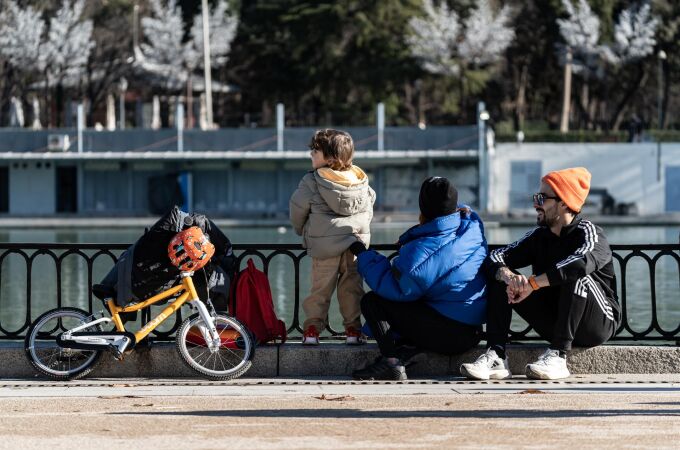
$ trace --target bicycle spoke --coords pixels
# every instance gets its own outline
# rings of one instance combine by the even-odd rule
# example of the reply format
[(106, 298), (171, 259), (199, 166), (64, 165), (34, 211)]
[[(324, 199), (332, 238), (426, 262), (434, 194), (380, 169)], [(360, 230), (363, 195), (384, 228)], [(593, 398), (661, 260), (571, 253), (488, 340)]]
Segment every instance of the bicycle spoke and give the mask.
[[(203, 345), (196, 345), (197, 330), (207, 326), (199, 316), (195, 315), (185, 320), (177, 335), (177, 348), (183, 360), (193, 369), (205, 376), (215, 379), (228, 379), (239, 376), (245, 372), (252, 364), (249, 357), (253, 348), (252, 339), (243, 326), (235, 319), (229, 316), (219, 315), (214, 319), (219, 344), (217, 348), (210, 348), (208, 342)], [(202, 337), (199, 342), (204, 343)]]

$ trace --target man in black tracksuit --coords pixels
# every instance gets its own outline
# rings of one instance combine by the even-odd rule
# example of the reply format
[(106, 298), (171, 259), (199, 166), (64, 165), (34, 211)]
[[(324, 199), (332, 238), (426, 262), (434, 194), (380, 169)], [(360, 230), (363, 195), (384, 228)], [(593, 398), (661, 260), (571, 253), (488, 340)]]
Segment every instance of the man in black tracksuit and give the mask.
[[(513, 308), (543, 338), (550, 342), (550, 347), (535, 363), (526, 365), (526, 376), (538, 379), (556, 379), (569, 377), (565, 356), (572, 346), (593, 347), (605, 342), (615, 334), (621, 320), (621, 310), (617, 299), (615, 278), (611, 250), (601, 228), (578, 216), (589, 190), (590, 174), (585, 168), (574, 168), (550, 173), (543, 177), (539, 193), (534, 195), (538, 226), (516, 242), (491, 252), (488, 259), (487, 352), (479, 357), (476, 362), (461, 365), (461, 374), (474, 379), (503, 379), (511, 376), (505, 350)], [(531, 265), (533, 275), (527, 278), (515, 270)]]

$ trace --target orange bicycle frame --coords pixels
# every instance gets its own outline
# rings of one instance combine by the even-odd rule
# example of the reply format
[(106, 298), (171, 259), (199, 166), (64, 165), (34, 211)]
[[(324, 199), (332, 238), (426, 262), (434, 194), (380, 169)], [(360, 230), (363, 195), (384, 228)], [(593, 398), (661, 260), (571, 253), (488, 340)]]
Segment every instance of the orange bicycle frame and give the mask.
[(198, 300), (199, 298), (191, 277), (191, 273), (186, 274), (182, 273), (181, 283), (158, 294), (142, 302), (124, 307), (119, 307), (113, 299), (108, 299), (107, 304), (117, 331), (123, 332), (126, 331), (119, 314), (137, 311), (180, 293), (179, 297), (168, 305), (168, 306), (133, 335), (138, 343), (169, 317), (171, 316), (178, 310), (188, 301)]

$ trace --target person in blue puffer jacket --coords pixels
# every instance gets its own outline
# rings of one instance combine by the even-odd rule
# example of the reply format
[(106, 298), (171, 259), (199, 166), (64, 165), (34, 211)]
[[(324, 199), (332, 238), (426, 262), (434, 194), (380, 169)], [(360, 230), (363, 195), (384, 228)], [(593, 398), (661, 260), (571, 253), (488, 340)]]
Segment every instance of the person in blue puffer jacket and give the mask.
[(361, 311), (381, 351), (381, 357), (367, 367), (352, 372), (355, 379), (406, 380), (405, 362), (417, 352), (428, 351), (449, 355), (465, 352), (479, 343), (486, 316), (486, 284), (481, 268), (488, 252), (482, 221), (477, 214), (464, 205), (458, 205), (458, 191), (448, 179), (441, 177), (430, 177), (423, 182), (419, 197), (420, 215), (419, 224), (406, 231), (399, 239), (400, 251), (391, 264), (387, 257), (367, 248), (359, 239), (349, 247), (358, 257), (358, 270), (372, 291), (364, 295), (361, 302)]

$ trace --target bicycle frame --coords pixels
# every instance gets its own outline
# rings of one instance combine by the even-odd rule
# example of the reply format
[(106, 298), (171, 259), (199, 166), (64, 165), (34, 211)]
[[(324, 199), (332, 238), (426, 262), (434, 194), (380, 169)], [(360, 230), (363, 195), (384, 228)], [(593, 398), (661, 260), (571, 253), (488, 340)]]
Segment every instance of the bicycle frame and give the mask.
[(219, 335), (206, 307), (200, 300), (192, 280), (193, 272), (181, 272), (181, 284), (168, 289), (142, 302), (124, 307), (119, 307), (113, 299), (108, 299), (107, 304), (111, 314), (111, 318), (115, 325), (117, 331), (122, 332), (127, 331), (124, 326), (119, 314), (121, 313), (134, 312), (180, 293), (179, 297), (170, 304), (154, 318), (138, 331), (134, 335), (137, 343), (144, 338), (164, 321), (182, 307), (185, 303), (190, 302), (197, 308), (205, 323), (210, 325), (209, 329), (201, 332), (207, 332), (209, 336), (204, 336), (210, 348), (213, 342), (220, 342)]

